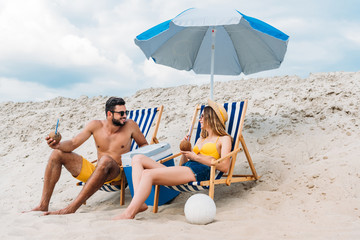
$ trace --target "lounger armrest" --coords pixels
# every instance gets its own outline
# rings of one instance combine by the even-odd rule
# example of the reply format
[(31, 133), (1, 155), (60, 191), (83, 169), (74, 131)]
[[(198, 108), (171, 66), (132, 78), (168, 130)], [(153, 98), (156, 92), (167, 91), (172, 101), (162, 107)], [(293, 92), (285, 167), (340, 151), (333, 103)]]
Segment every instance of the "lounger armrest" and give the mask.
[(177, 154), (172, 155), (163, 159), (157, 162), (162, 163), (163, 163), (170, 160), (175, 158), (181, 155), (181, 153), (177, 153)]
[(236, 148), (238, 149), (235, 149), (231, 152), (229, 153), (225, 156), (216, 160), (217, 159), (212, 160), (211, 165), (212, 166), (214, 166), (221, 162), (230, 157), (232, 157), (242, 150), (241, 148)]
[[(241, 151), (241, 148), (236, 148), (238, 149), (235, 149), (231, 152), (225, 156), (219, 159), (215, 160), (212, 161), (211, 164), (212, 165), (214, 166), (222, 161), (224, 161), (226, 158), (231, 157)], [(175, 158), (181, 155), (181, 153), (177, 153), (177, 154), (172, 155), (163, 159), (157, 162), (162, 163), (163, 163), (170, 160)]]
[(153, 137), (150, 144), (155, 144), (159, 143), (158, 139), (155, 137)]

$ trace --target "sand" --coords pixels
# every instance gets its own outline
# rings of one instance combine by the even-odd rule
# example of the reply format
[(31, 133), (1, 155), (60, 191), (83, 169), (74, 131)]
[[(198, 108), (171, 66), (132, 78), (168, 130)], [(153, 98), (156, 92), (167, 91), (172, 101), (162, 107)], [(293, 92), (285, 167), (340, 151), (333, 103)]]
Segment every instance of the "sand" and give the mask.
[[(55, 127), (58, 118), (63, 139), (68, 139), (77, 134), (90, 119), (105, 119), (104, 104), (108, 96), (101, 96), (90, 98), (85, 96), (75, 99), (61, 97), (41, 102), (0, 102), (0, 187), (1, 191), (0, 206), (0, 239), (203, 239), (360, 239), (360, 132), (359, 128), (360, 82), (360, 72), (311, 73), (306, 79), (295, 76), (250, 79), (215, 83), (215, 102), (229, 102), (249, 99), (249, 104), (243, 133), (258, 174), (262, 176), (258, 182), (236, 183), (229, 186), (219, 186), (215, 188), (216, 217), (213, 223), (200, 226), (187, 223), (183, 212), (184, 204), (191, 194), (181, 194), (170, 204), (160, 206), (157, 214), (151, 213), (151, 207), (145, 212), (138, 214), (135, 220), (115, 221), (110, 219), (122, 212), (131, 200), (130, 191), (126, 189), (126, 205), (119, 207), (119, 193), (96, 192), (75, 214), (61, 216), (42, 216), (41, 212), (20, 213), (38, 205), (41, 195), (44, 169), (51, 151), (43, 138)], [(180, 141), (187, 132), (195, 104), (205, 103), (209, 95), (209, 85), (188, 85), (174, 88), (154, 88), (142, 90), (131, 96), (124, 96), (128, 109), (151, 107), (163, 104), (165, 108), (159, 130), (158, 137), (160, 141), (170, 143), (173, 152), (177, 152)], [(71, 175), (64, 168), (50, 204), (50, 210), (58, 210), (68, 205), (80, 191)], [(96, 159), (94, 141), (90, 139), (75, 151), (91, 159)], [(243, 173), (249, 173), (244, 154), (240, 153), (236, 170)]]

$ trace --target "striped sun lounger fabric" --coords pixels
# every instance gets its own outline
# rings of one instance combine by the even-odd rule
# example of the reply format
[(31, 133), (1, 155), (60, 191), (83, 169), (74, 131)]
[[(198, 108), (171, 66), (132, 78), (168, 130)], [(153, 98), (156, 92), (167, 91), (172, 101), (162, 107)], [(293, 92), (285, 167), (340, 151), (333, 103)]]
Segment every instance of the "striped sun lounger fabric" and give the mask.
[[(157, 113), (157, 109), (156, 107), (154, 108), (144, 109), (134, 110), (129, 112), (129, 114), (128, 118), (131, 119), (137, 123), (142, 133), (144, 134), (145, 138), (147, 137), (148, 133)], [(130, 151), (137, 149), (138, 147), (134, 140), (132, 142)]]
[[(225, 103), (224, 106), (228, 114), (228, 120), (225, 127), (226, 127), (228, 133), (232, 136), (234, 140), (232, 146), (232, 151), (235, 144), (235, 139), (237, 138), (238, 134), (241, 115), (244, 105), (244, 101), (241, 102)], [(190, 182), (189, 183), (175, 186), (165, 186), (171, 189), (182, 192), (195, 192), (209, 189), (209, 186), (201, 186), (199, 181)], [(197, 128), (194, 145), (199, 137), (200, 137), (201, 129), (200, 123), (198, 123)], [(215, 179), (220, 179), (224, 172), (216, 171)], [(202, 105), (201, 107), (199, 116), (201, 116), (203, 110), (206, 105)]]

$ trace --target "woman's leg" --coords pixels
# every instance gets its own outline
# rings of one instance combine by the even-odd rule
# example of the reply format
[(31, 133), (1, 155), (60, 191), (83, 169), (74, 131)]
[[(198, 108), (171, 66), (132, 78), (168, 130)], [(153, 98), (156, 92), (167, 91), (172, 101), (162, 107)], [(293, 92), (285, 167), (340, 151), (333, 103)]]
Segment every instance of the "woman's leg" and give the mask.
[(159, 163), (144, 155), (135, 155), (132, 159), (131, 166), (132, 164), (132, 179), (134, 191), (134, 193), (136, 193), (137, 187), (139, 184), (144, 169), (150, 169), (167, 167), (164, 165)]
[(194, 174), (189, 167), (177, 166), (175, 167), (165, 167), (150, 169), (145, 169), (142, 174), (138, 185), (137, 190), (131, 202), (125, 211), (120, 215), (115, 217), (114, 219), (130, 219), (134, 218), (136, 214), (140, 212), (145, 201), (150, 194), (152, 185), (174, 185), (183, 184), (192, 181), (196, 181)]
[[(164, 165), (159, 163), (144, 155), (135, 155), (132, 159), (131, 166), (132, 164), (132, 179), (134, 195), (135, 195), (144, 169), (149, 169), (166, 167)], [(138, 211), (139, 212), (141, 212), (147, 210), (148, 208), (144, 200), (144, 202), (140, 207)]]

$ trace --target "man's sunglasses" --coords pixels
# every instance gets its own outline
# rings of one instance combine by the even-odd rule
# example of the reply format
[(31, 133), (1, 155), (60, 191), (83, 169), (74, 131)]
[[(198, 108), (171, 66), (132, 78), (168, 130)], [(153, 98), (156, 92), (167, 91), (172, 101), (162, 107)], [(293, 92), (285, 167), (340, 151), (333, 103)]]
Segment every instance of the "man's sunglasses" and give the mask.
[(109, 112), (116, 113), (120, 114), (120, 116), (124, 116), (124, 114), (128, 115), (129, 113), (129, 111), (128, 110), (124, 111), (117, 111), (119, 112), (115, 111), (111, 111)]

